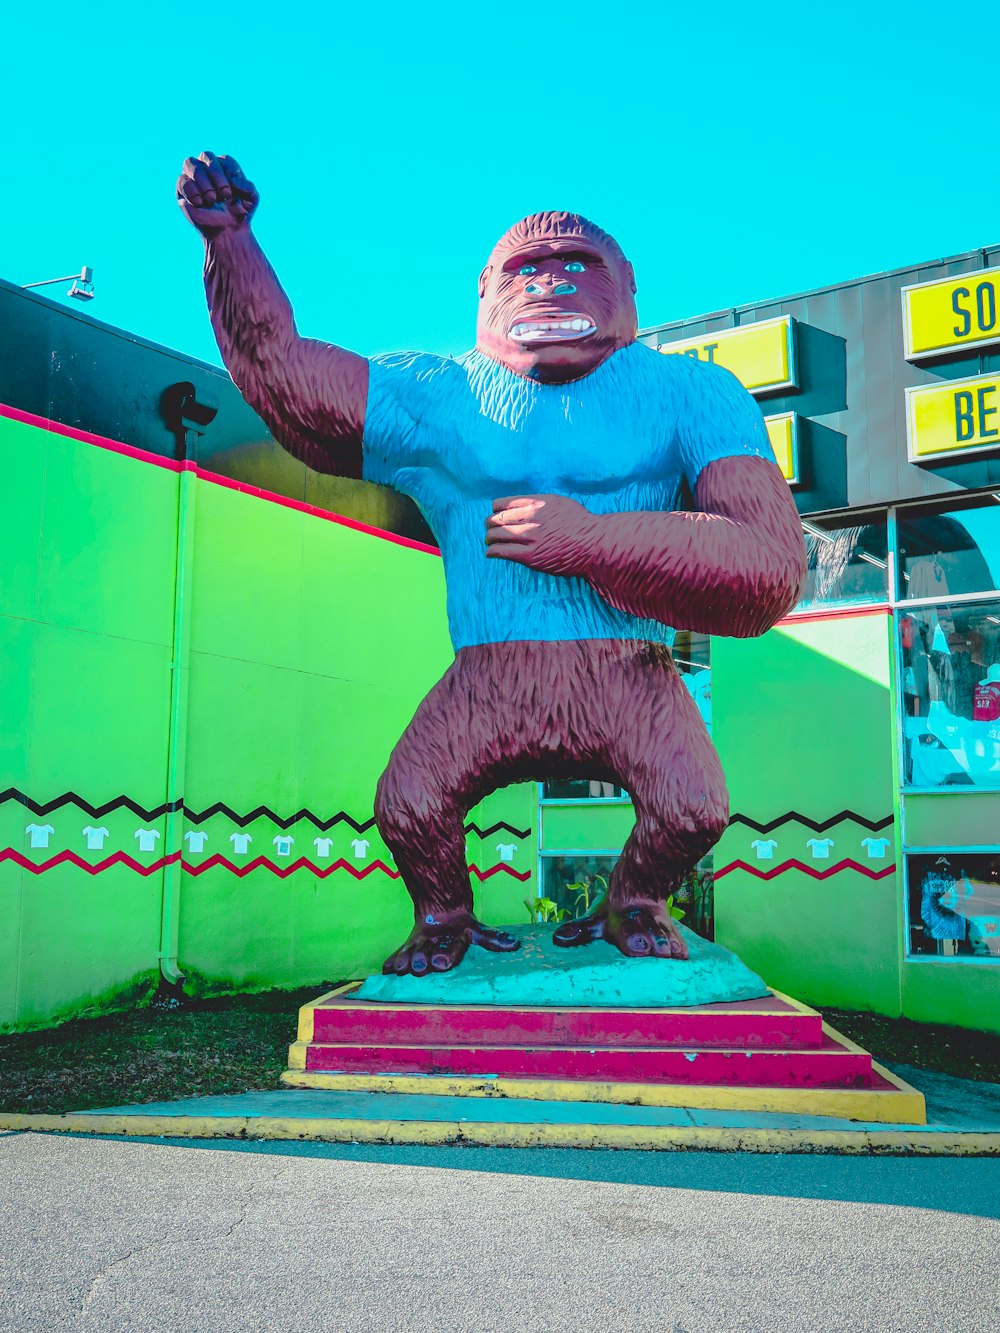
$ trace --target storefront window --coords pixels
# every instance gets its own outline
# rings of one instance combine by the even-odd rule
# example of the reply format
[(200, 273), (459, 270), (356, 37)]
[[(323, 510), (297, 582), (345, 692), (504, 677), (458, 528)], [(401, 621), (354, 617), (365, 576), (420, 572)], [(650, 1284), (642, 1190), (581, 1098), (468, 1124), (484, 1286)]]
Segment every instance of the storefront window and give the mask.
[[(543, 855), (541, 859), (541, 896), (556, 905), (556, 912), (571, 918), (579, 918), (591, 911), (605, 896), (613, 869), (619, 858), (618, 853), (580, 851)], [(712, 855), (708, 854), (688, 873), (674, 895), (674, 904), (685, 912), (681, 922), (706, 939), (714, 939), (714, 884)]]
[(887, 530), (885, 514), (855, 515), (852, 526), (844, 526), (844, 517), (802, 519), (807, 556), (807, 575), (801, 598), (795, 610), (803, 610), (838, 605), (884, 603), (888, 598), (887, 566)]
[(942, 600), (960, 594), (983, 593), (1000, 589), (1000, 503), (994, 494), (965, 504), (956, 503), (943, 513), (922, 506), (902, 508), (897, 511), (899, 563), (902, 578), (901, 599), (935, 598)]
[(902, 662), (904, 777), (907, 785), (922, 789), (951, 786), (1000, 788), (1000, 600), (987, 603), (945, 603), (931, 607), (913, 607), (897, 613)]
[(1000, 961), (1000, 851), (983, 853), (951, 852), (907, 856), (909, 906), (909, 955)]
[(578, 852), (542, 856), (542, 897), (555, 903), (558, 911), (565, 912), (572, 918), (584, 917), (605, 896), (611, 872), (618, 859), (618, 853), (602, 853)]

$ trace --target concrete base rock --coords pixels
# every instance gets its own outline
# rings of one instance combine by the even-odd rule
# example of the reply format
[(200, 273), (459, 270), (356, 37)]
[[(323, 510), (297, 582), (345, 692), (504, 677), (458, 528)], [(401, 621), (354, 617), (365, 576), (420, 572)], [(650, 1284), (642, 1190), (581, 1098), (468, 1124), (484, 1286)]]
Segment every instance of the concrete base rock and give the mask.
[(500, 954), (473, 947), (455, 970), (422, 976), (373, 975), (355, 993), (355, 998), (390, 1003), (563, 1007), (673, 1008), (739, 1001), (765, 997), (770, 993), (764, 982), (727, 948), (704, 940), (682, 925), (680, 929), (688, 945), (691, 957), (684, 961), (649, 958), (627, 958), (603, 940), (571, 950), (554, 946), (551, 925), (510, 926), (509, 930), (521, 939), (521, 948), (515, 953)]

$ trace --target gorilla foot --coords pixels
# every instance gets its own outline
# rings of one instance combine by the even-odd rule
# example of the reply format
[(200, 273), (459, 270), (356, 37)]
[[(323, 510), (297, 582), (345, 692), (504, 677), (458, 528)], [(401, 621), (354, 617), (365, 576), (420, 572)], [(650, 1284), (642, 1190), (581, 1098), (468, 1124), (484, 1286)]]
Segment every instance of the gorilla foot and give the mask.
[(520, 941), (508, 933), (485, 926), (467, 911), (422, 918), (416, 925), (405, 943), (384, 961), (382, 973), (420, 976), (432, 972), (445, 972), (457, 966), (473, 944), (493, 952), (510, 952), (520, 948)]
[(553, 942), (560, 947), (577, 947), (602, 938), (629, 957), (654, 957), (680, 959), (688, 959), (688, 947), (663, 902), (644, 901), (616, 906), (605, 903), (593, 914), (579, 920), (565, 922), (554, 931)]

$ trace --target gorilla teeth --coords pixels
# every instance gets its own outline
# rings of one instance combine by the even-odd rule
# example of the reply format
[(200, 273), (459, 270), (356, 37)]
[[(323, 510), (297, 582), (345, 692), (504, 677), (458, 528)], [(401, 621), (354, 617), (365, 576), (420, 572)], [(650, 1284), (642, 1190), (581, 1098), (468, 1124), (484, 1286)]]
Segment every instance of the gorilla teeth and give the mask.
[(590, 320), (578, 317), (561, 321), (524, 321), (513, 326), (510, 332), (512, 337), (517, 338), (549, 332), (592, 332), (597, 330)]

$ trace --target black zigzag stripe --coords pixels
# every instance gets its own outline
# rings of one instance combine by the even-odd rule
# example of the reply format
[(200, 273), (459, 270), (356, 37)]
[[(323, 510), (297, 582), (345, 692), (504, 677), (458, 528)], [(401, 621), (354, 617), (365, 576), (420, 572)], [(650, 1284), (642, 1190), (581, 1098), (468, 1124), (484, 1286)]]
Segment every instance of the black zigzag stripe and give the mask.
[(232, 821), (242, 827), (261, 817), (266, 817), (279, 827), (286, 828), (300, 821), (307, 820), (323, 832), (339, 823), (346, 823), (357, 832), (365, 832), (375, 824), (374, 816), (360, 822), (342, 811), (327, 819), (322, 819), (304, 807), (290, 817), (279, 816), (264, 804), (241, 816), (221, 801), (209, 807), (198, 812), (185, 805), (183, 809), (185, 817), (192, 823), (199, 824), (217, 814), (224, 814)]
[[(38, 802), (16, 789), (10, 788), (0, 793), (0, 804), (14, 799), (37, 816), (44, 816), (71, 803), (96, 820), (119, 809), (127, 809), (144, 821), (154, 820), (168, 813), (182, 811), (187, 821), (197, 825), (218, 814), (223, 814), (241, 828), (259, 818), (266, 817), (279, 827), (287, 828), (300, 821), (308, 821), (324, 832), (339, 823), (345, 823), (360, 834), (375, 826), (374, 816), (359, 822), (342, 810), (326, 820), (303, 808), (289, 817), (281, 817), (264, 804), (241, 816), (221, 801), (198, 812), (177, 800), (147, 809), (126, 796), (120, 796), (97, 807), (71, 791), (48, 802)], [(501, 831), (506, 831), (523, 840), (530, 836), (530, 830), (520, 830), (502, 821), (482, 830), (474, 823), (466, 824), (465, 831), (484, 839)]]
[(99, 818), (118, 809), (127, 808), (144, 820), (153, 820), (165, 814), (182, 809), (182, 802), (178, 800), (147, 809), (129, 798), (121, 796), (96, 807), (72, 791), (47, 802), (37, 802), (15, 788), (10, 788), (0, 793), (0, 803), (15, 800), (36, 815), (46, 815), (68, 804), (73, 804), (94, 818)]
[(733, 814), (730, 819), (730, 825), (740, 823), (761, 833), (768, 833), (786, 822), (796, 822), (806, 826), (817, 832), (822, 832), (835, 825), (846, 820), (850, 820), (875, 832), (892, 824), (894, 816), (890, 815), (878, 820), (870, 820), (852, 811), (846, 809), (824, 820), (814, 820), (796, 811), (790, 811), (770, 821), (760, 822), (742, 814)]
[(487, 838), (501, 831), (505, 831), (518, 838), (524, 840), (531, 836), (531, 830), (520, 830), (508, 823), (501, 821), (481, 830), (476, 824), (471, 822), (465, 826), (465, 833), (473, 833), (481, 839)]

